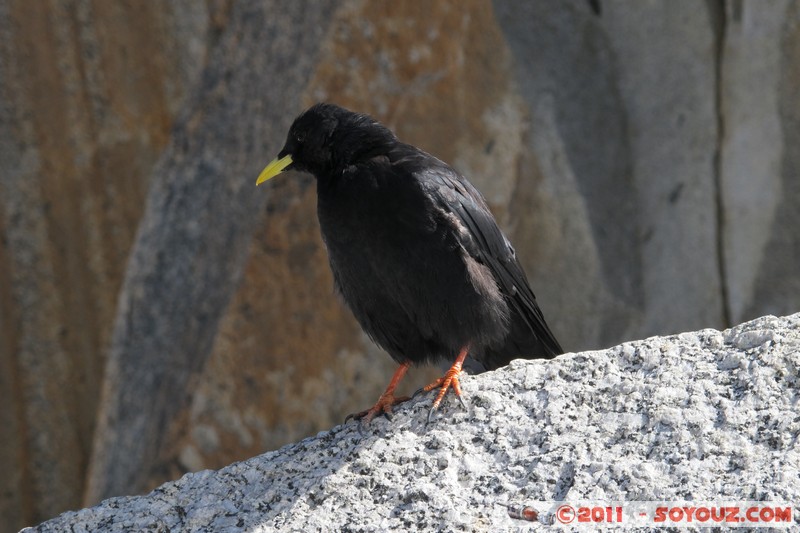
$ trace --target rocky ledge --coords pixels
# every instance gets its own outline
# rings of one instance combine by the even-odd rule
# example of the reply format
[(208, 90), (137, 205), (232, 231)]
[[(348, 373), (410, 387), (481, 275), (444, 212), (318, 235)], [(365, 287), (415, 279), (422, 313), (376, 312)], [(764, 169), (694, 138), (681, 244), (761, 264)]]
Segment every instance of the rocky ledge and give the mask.
[[(419, 398), (399, 408), (392, 420), (378, 419), (361, 436), (355, 424), (342, 425), (302, 441), (222, 469), (188, 474), (143, 496), (112, 498), (90, 509), (69, 512), (26, 531), (272, 531), (505, 530), (535, 525), (517, 516), (524, 506), (536, 508), (535, 502), (592, 500), (605, 502), (700, 500), (800, 502), (800, 409), (800, 314), (782, 318), (766, 316), (723, 332), (708, 330), (630, 342), (605, 350), (566, 354), (552, 361), (515, 361), (504, 369), (462, 379), (468, 410), (449, 397), (431, 424), (425, 422), (431, 398)], [(553, 517), (542, 509), (539, 520)]]

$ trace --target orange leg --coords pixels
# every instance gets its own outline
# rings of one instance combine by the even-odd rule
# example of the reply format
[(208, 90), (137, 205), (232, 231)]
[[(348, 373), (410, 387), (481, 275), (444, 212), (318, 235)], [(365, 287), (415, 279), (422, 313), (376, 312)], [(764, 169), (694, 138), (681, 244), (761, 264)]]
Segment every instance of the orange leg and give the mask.
[(411, 398), (405, 397), (395, 398), (394, 391), (406, 373), (411, 364), (410, 361), (405, 361), (398, 367), (386, 389), (372, 408), (358, 413), (351, 414), (346, 417), (345, 422), (352, 418), (361, 421), (362, 419), (368, 424), (377, 414), (383, 414), (389, 417), (394, 405), (405, 401)]
[(434, 401), (428, 416), (428, 422), (430, 422), (432, 415), (438, 408), (447, 391), (451, 386), (462, 405), (466, 407), (462, 398), (459, 377), (465, 359), (469, 351), (469, 345), (465, 345), (460, 351), (454, 363), (444, 376), (423, 388), (419, 392), (423, 391), (427, 392), (440, 386), (439, 392)]

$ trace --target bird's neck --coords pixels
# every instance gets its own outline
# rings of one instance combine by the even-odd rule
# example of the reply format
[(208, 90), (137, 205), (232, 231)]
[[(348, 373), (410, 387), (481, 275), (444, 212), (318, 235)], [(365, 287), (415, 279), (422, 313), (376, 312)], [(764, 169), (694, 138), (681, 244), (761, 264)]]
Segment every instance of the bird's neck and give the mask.
[(339, 148), (333, 155), (334, 171), (343, 171), (346, 167), (363, 162), (380, 155), (386, 155), (397, 143), (397, 139), (391, 131), (379, 124), (375, 123), (352, 130), (345, 130), (341, 135), (336, 144)]

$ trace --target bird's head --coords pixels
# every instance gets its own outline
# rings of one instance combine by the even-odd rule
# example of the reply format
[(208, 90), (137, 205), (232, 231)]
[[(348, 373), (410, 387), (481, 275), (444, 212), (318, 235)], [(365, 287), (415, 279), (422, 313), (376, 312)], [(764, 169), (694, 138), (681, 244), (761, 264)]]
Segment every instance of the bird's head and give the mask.
[(256, 183), (258, 185), (286, 170), (295, 170), (308, 172), (321, 179), (365, 157), (372, 157), (388, 150), (397, 140), (392, 132), (367, 115), (356, 113), (332, 104), (318, 103), (299, 115), (290, 127), (284, 147), (273, 161), (269, 163), (259, 176)]

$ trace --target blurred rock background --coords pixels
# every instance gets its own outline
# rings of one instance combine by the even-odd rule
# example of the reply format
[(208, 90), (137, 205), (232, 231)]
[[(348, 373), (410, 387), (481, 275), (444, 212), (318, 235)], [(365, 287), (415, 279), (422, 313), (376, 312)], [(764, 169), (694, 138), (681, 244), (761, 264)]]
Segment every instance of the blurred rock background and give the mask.
[[(294, 116), (315, 101), (326, 100), (375, 115), (403, 138), (455, 165), (482, 190), (517, 249), (549, 323), (567, 350), (599, 348), (630, 339), (708, 327), (720, 328), (768, 313), (779, 315), (800, 310), (800, 4), (786, 0), (751, 2), (736, 0), (407, 1), (205, 1), (1, 0), (0, 5), (0, 473), (0, 529), (11, 531), (107, 496), (143, 492), (190, 469), (216, 468), (328, 428), (376, 400), (393, 370), (393, 363), (367, 340), (335, 296), (316, 222), (313, 178), (290, 174), (255, 190), (255, 176), (276, 153)], [(423, 370), (406, 379), (411, 391), (431, 376)]]

